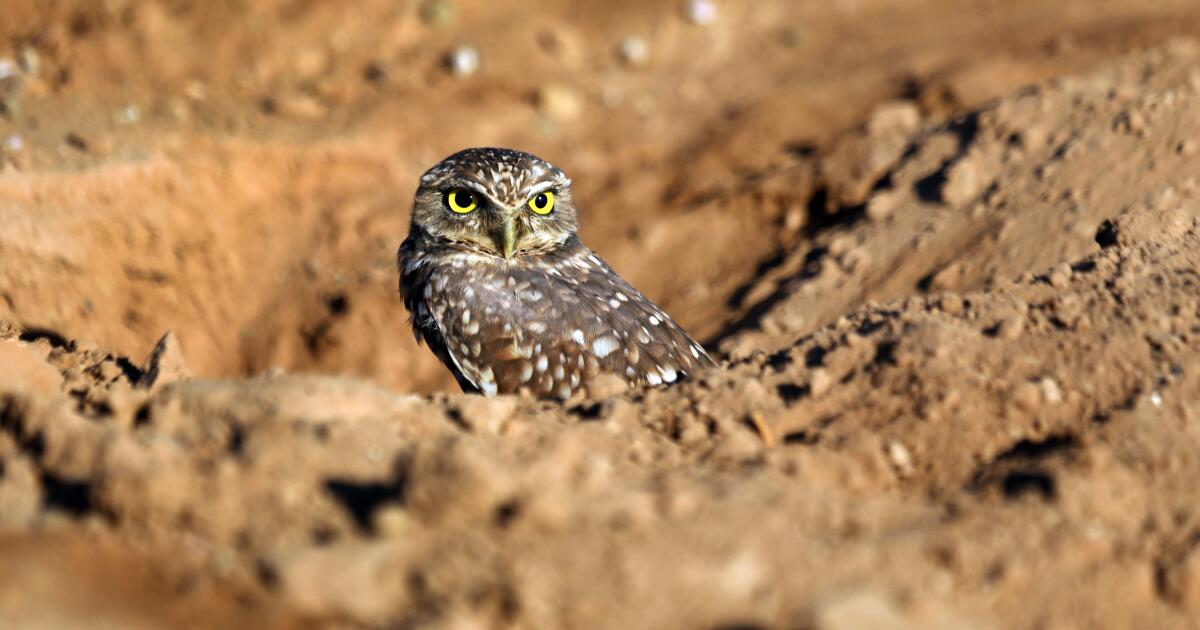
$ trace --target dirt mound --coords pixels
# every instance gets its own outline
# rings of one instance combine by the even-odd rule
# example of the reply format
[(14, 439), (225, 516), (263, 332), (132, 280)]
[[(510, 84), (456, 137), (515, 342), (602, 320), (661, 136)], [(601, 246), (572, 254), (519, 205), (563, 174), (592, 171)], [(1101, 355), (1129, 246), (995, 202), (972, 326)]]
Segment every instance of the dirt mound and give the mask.
[[(282, 610), (306, 620), (358, 624), (714, 627), (730, 625), (853, 627), (871, 618), (902, 627), (1020, 626), (1071, 623), (1182, 628), (1197, 605), (1192, 506), (1197, 502), (1194, 413), (1200, 366), (1200, 221), (1179, 210), (1129, 214), (1102, 228), (1105, 249), (1060, 270), (985, 292), (917, 298), (859, 310), (811, 336), (671, 389), (627, 393), (570, 407), (510, 398), (455, 397), (446, 401), (396, 395), (354, 380), (285, 376), (143, 385), (146, 370), (103, 351), (9, 338), (0, 347), (30, 358), (6, 378), (0, 437), (5, 524), (15, 532), (50, 529), (66, 539), (15, 533), (10, 545), (67, 545), (83, 566), (110, 563), (109, 551), (80, 547), (72, 537), (116, 539), (140, 551), (129, 571), (151, 572), (186, 595), (161, 596), (178, 608), (212, 597), (222, 610)], [(146, 613), (134, 597), (113, 594), (113, 620)], [(72, 577), (84, 592), (108, 592), (106, 573)], [(48, 363), (63, 375), (65, 396), (45, 394)], [(19, 596), (34, 588), (18, 576), (3, 587)], [(41, 611), (8, 610), (10, 620), (40, 620)]]
[[(0, 321), (0, 394), (0, 591), (0, 625), (7, 627), (393, 627), (932, 628), (1189, 627), (1200, 605), (1200, 489), (1200, 173), (1195, 165), (1200, 127), (1200, 46), (1184, 38), (1113, 61), (1112, 52), (1194, 30), (1200, 19), (1191, 2), (1058, 2), (989, 9), (963, 2), (718, 5), (715, 24), (690, 24), (675, 2), (502, 10), (483, 3), (364, 3), (357, 13), (322, 3), (179, 3), (131, 1), (58, 5), (19, 1), (1, 11), (19, 77), (0, 86)], [(586, 200), (584, 238), (724, 357), (723, 365), (669, 389), (601, 391), (571, 404), (441, 393), (449, 377), (408, 335), (392, 269), (416, 172), (466, 144), (519, 144), (566, 166)], [(443, 63), (465, 31), (484, 60), (476, 76), (453, 78)], [(649, 57), (628, 56), (632, 35), (649, 46)]]

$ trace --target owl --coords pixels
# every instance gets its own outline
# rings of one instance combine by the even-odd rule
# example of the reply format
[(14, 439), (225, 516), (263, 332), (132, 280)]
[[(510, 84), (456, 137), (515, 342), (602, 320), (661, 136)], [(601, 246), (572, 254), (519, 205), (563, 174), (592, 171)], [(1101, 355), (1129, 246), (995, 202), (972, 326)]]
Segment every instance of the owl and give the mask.
[(531, 154), (507, 149), (472, 147), (444, 159), (421, 177), (414, 201), (410, 231), (398, 251), (399, 286), (418, 343), (425, 342), (453, 374), (464, 391), (489, 395), (526, 392), (539, 397), (567, 399), (598, 373), (612, 373), (632, 385), (668, 385), (714, 363), (701, 345), (580, 241), (571, 182), (562, 170)]

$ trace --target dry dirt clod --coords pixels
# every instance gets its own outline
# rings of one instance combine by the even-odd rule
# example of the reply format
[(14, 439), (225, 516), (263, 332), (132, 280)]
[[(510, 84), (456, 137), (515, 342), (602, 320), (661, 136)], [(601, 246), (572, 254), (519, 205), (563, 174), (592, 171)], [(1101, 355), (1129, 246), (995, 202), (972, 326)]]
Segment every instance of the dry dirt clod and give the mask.
[(1057, 267), (1051, 271), (1048, 277), (1048, 281), (1051, 286), (1058, 289), (1062, 289), (1069, 285), (1072, 273), (1072, 271), (1069, 265), (1064, 264)]
[(893, 101), (876, 107), (871, 113), (867, 123), (868, 132), (872, 137), (905, 136), (909, 135), (917, 130), (921, 122), (921, 114), (918, 105), (911, 101)]
[(814, 613), (815, 622), (814, 627), (818, 630), (859, 630), (867, 628), (879, 630), (915, 630), (916, 626), (907, 619), (890, 600), (876, 593), (866, 592), (857, 592), (823, 604)]
[(1012, 313), (1003, 318), (999, 323), (997, 327), (997, 336), (1001, 339), (1009, 341), (1013, 341), (1020, 338), (1024, 333), (1026, 322), (1026, 317), (1017, 313)]
[(462, 397), (458, 404), (459, 415), (469, 429), (476, 432), (495, 435), (501, 432), (503, 426), (512, 416), (520, 400), (512, 396), (490, 397), (469, 395)]
[(975, 198), (979, 193), (983, 184), (977, 163), (968, 158), (964, 158), (952, 166), (948, 172), (946, 181), (941, 190), (942, 199), (946, 204), (957, 207), (965, 204)]
[(604, 373), (596, 376), (589, 380), (586, 387), (587, 393), (587, 397), (593, 400), (602, 400), (618, 396), (626, 392), (629, 388), (626, 380), (614, 374)]
[(25, 344), (15, 340), (0, 340), (0, 391), (23, 391), (47, 395), (54, 395), (59, 393), (63, 383), (63, 376), (44, 361), (45, 360)]
[(891, 216), (901, 202), (902, 194), (898, 191), (886, 190), (875, 194), (868, 200), (866, 211), (867, 216), (873, 221), (879, 222), (884, 220)]
[(834, 380), (825, 368), (817, 368), (812, 371), (809, 377), (809, 392), (812, 397), (817, 398), (821, 397), (832, 387)]

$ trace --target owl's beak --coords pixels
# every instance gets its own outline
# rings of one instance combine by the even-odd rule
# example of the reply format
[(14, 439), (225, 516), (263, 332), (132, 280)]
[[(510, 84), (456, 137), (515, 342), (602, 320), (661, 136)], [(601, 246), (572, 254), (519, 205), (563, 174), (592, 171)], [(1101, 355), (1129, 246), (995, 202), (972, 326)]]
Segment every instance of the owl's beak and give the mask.
[(503, 253), (506, 260), (512, 259), (516, 248), (517, 235), (516, 232), (516, 221), (514, 216), (506, 216), (503, 220), (501, 242), (502, 240)]

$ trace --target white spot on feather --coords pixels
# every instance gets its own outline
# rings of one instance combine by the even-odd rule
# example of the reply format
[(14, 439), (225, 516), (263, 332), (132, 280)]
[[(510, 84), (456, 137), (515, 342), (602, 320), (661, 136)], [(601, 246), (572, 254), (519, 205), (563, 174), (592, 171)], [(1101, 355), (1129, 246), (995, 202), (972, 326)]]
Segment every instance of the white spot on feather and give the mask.
[(592, 353), (599, 358), (605, 357), (618, 348), (619, 343), (616, 339), (608, 336), (604, 336), (597, 339), (592, 342)]
[(663, 380), (667, 383), (673, 383), (677, 377), (677, 372), (673, 367), (668, 365), (669, 366), (658, 366), (659, 373), (662, 375)]
[(571, 332), (571, 337), (576, 343), (580, 345), (584, 345), (586, 341), (583, 333), (580, 329), (576, 329)]

